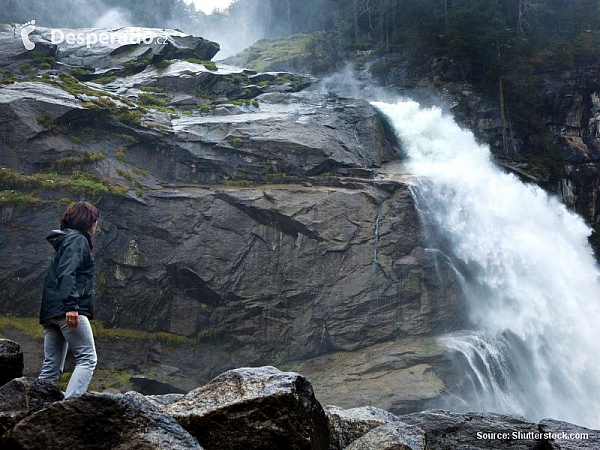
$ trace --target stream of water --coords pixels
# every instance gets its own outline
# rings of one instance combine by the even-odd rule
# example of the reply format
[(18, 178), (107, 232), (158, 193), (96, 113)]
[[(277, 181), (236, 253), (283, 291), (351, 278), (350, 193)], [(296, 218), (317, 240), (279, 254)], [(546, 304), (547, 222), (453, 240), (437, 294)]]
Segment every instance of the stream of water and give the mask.
[(416, 197), (423, 223), (446, 241), (460, 270), (472, 330), (446, 336), (440, 341), (464, 357), (470, 368), (466, 378), (465, 408), (520, 414), (534, 421), (549, 417), (600, 429), (600, 326), (600, 273), (587, 239), (591, 231), (582, 218), (571, 212), (556, 198), (534, 185), (525, 184), (512, 174), (505, 173), (494, 164), (489, 149), (477, 143), (472, 133), (461, 128), (438, 108), (425, 109), (413, 101), (402, 101), (395, 104), (373, 102), (374, 106), (389, 119), (406, 153), (408, 168), (416, 177), (413, 193)]

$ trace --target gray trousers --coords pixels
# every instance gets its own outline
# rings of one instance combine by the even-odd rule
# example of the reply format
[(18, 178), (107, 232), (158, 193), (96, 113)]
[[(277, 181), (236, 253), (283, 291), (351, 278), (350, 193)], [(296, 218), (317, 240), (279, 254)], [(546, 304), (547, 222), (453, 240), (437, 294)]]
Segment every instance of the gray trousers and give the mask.
[(58, 380), (63, 371), (67, 349), (71, 349), (75, 358), (75, 367), (66, 389), (65, 398), (68, 398), (85, 393), (90, 382), (97, 362), (96, 352), (92, 330), (88, 318), (79, 314), (79, 322), (76, 328), (69, 328), (66, 323), (66, 317), (51, 319), (43, 323), (44, 333), (44, 359), (39, 379), (54, 381)]

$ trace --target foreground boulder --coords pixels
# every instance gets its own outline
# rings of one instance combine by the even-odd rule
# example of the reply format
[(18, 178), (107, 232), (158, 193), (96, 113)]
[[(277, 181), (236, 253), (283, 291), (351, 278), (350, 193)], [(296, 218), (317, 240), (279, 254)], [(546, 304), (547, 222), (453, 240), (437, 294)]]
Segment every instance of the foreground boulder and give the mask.
[[(426, 441), (424, 431), (415, 426), (405, 424), (401, 422), (391, 423), (376, 428), (355, 441), (345, 448), (349, 450), (429, 450), (429, 447), (425, 447)], [(446, 447), (449, 448), (459, 448), (457, 447)]]
[(389, 423), (398, 422), (398, 417), (384, 410), (370, 406), (357, 408), (345, 409), (331, 405), (327, 405), (325, 410), (328, 420), (331, 439), (330, 446), (330, 450), (340, 450), (344, 449), (351, 443), (373, 429)]
[[(408, 447), (382, 447), (372, 446), (371, 449), (405, 448), (413, 450), (419, 450), (423, 448), (430, 450), (455, 449), (459, 448), (470, 449), (502, 449), (521, 450), (541, 448), (541, 440), (536, 439), (535, 434), (539, 432), (537, 425), (526, 421), (522, 417), (489, 413), (457, 413), (439, 410), (431, 410), (398, 417), (403, 424), (415, 426), (409, 430), (404, 429), (401, 435), (402, 443)], [(425, 441), (425, 445), (410, 443), (414, 441), (418, 443), (420, 439)], [(377, 428), (360, 439), (369, 438), (369, 434), (376, 432)], [(349, 447), (356, 450), (367, 447)]]
[(158, 412), (147, 403), (139, 393), (129, 393), (120, 395), (87, 393), (81, 396), (57, 403), (30, 416), (20, 422), (0, 440), (0, 447), (4, 449), (61, 449), (65, 448), (90, 450), (97, 449), (122, 449), (151, 450), (162, 449), (166, 450), (201, 449), (197, 442), (171, 418)]
[(204, 386), (192, 391), (176, 402), (162, 410), (173, 417), (207, 449), (259, 449), (264, 450), (275, 449), (308, 449), (315, 450), (328, 448), (329, 437), (326, 416), (321, 406), (314, 397), (312, 386), (307, 379), (296, 373), (282, 372), (273, 367), (233, 369), (219, 376)]
[(16, 342), (6, 339), (0, 339), (0, 386), (15, 378), (21, 377), (23, 373), (24, 362), (23, 361), (23, 354), (20, 347)]
[(589, 429), (561, 421), (549, 419), (544, 419), (539, 424), (539, 431), (545, 434), (545, 439), (549, 443), (546, 448), (554, 450), (565, 450), (600, 449), (600, 431)]
[(18, 378), (12, 380), (5, 384), (0, 388), (0, 436), (10, 429), (18, 422), (27, 416), (44, 408), (55, 402), (63, 399), (63, 394), (54, 383), (33, 378)]
[(373, 429), (347, 446), (346, 450), (434, 450), (461, 449), (476, 450), (509, 449), (513, 450), (556, 449), (567, 450), (600, 448), (600, 432), (564, 422), (546, 419), (538, 424), (528, 422), (520, 417), (490, 413), (460, 413), (438, 410), (430, 410), (403, 416), (398, 416), (397, 420)]

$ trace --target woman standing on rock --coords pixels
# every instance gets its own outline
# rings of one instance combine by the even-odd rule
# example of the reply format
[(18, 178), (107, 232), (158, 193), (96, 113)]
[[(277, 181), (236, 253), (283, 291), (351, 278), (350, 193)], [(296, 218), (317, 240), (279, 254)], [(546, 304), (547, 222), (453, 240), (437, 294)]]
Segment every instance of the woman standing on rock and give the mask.
[(65, 393), (66, 398), (85, 393), (92, 377), (97, 361), (93, 335), (89, 321), (93, 316), (92, 297), (94, 265), (93, 250), (93, 236), (97, 228), (97, 222), (100, 212), (94, 205), (86, 202), (79, 202), (68, 207), (60, 222), (60, 230), (53, 230), (46, 238), (56, 250), (45, 280), (40, 316), (40, 322), (44, 329), (44, 361), (39, 378), (53, 381), (57, 381), (63, 370), (67, 350), (70, 346), (76, 360), (75, 367)]

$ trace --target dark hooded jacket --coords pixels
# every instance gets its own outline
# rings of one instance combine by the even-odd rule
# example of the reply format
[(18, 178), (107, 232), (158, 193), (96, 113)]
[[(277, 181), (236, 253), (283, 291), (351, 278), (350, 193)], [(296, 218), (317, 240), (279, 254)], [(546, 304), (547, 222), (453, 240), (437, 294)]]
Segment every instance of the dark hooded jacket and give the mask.
[(54, 257), (47, 274), (44, 285), (40, 315), (40, 323), (52, 318), (65, 316), (67, 311), (77, 311), (81, 314), (93, 318), (92, 295), (93, 287), (94, 259), (89, 245), (87, 233), (71, 229), (61, 230), (53, 230), (46, 238), (55, 249)]

